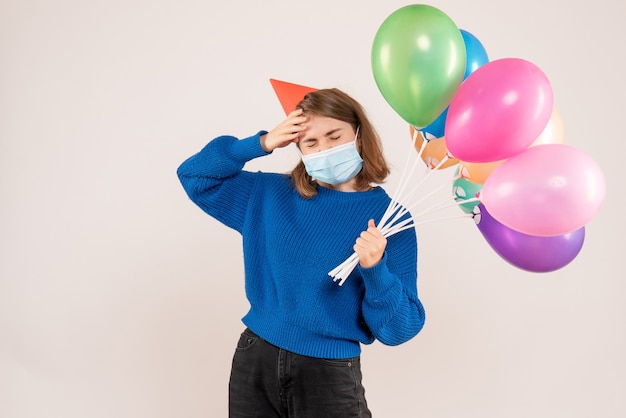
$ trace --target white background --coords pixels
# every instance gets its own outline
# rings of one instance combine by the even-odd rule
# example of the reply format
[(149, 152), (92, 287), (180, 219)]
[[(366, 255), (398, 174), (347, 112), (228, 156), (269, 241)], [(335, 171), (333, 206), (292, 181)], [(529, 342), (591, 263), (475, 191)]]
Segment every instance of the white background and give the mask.
[[(408, 126), (387, 104), (375, 85), (370, 64), (371, 43), (379, 26), (390, 13), (410, 3), (398, 1), (154, 1), (3, 0), (0, 4), (0, 418), (109, 418), (222, 417), (227, 415), (227, 384), (232, 354), (247, 307), (243, 292), (240, 237), (200, 211), (186, 197), (175, 176), (177, 165), (215, 136), (227, 133), (242, 137), (274, 126), (285, 117), (268, 80), (275, 78), (312, 87), (340, 87), (362, 102), (383, 137), (386, 155), (395, 168), (386, 188), (392, 193), (403, 167), (409, 139)], [(551, 80), (557, 107), (564, 118), (566, 141), (595, 158), (607, 177), (607, 195), (602, 208), (586, 228), (586, 242), (579, 256), (568, 266), (551, 274), (529, 274), (506, 263), (489, 247), (470, 218), (432, 222), (419, 226), (419, 294), (427, 310), (427, 325), (417, 337), (400, 347), (366, 346), (363, 353), (364, 381), (371, 409), (377, 417), (480, 418), (626, 417), (626, 276), (623, 271), (625, 229), (623, 187), (626, 9), (624, 0), (577, 2), (561, 0), (439, 0), (430, 2), (483, 42), (491, 58), (520, 57), (537, 64)], [(291, 148), (250, 163), (250, 170), (288, 171), (297, 160)], [(452, 177), (450, 169), (435, 173), (425, 190)]]

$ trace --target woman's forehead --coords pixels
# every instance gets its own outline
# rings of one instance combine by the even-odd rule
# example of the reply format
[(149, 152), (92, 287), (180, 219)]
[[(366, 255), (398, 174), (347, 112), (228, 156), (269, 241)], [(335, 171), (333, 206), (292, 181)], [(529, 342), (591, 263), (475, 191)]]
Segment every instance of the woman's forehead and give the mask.
[(303, 124), (307, 127), (307, 131), (321, 131), (324, 133), (329, 130), (339, 128), (344, 129), (352, 127), (349, 123), (333, 118), (324, 116), (316, 115), (307, 115), (309, 120)]

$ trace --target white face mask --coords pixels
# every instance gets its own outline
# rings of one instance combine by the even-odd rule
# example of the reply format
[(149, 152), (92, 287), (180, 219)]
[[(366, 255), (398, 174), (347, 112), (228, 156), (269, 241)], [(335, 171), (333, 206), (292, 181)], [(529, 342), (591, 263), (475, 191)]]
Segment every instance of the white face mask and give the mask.
[(332, 185), (336, 185), (344, 183), (352, 179), (361, 170), (363, 161), (356, 149), (356, 140), (360, 127), (358, 127), (354, 140), (348, 143), (343, 144), (323, 151), (310, 154), (302, 155), (302, 160), (309, 175), (316, 180)]

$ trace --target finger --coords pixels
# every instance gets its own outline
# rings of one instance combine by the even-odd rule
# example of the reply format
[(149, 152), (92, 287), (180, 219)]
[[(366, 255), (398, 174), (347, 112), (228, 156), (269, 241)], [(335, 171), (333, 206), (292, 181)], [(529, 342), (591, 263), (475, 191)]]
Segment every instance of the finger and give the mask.
[(359, 239), (363, 241), (361, 242), (368, 242), (372, 241), (374, 237), (373, 234), (366, 230), (362, 232), (357, 240), (357, 243)]
[(308, 125), (305, 125), (306, 119), (297, 119), (292, 121), (284, 127), (284, 128), (290, 132), (302, 132), (308, 129)]
[(305, 125), (301, 124), (294, 124), (290, 126), (300, 132), (305, 130), (309, 128)]
[(367, 231), (371, 236), (374, 239), (379, 239), (383, 237), (383, 233), (375, 225), (373, 220), (370, 220), (367, 226)]
[(367, 248), (367, 242), (361, 238), (357, 238), (353, 247), (353, 248), (355, 251), (355, 252), (359, 253), (363, 251)]
[(370, 219), (368, 222), (368, 231), (369, 231), (375, 235), (379, 235), (380, 231), (376, 225), (373, 219)]
[(368, 231), (374, 239), (380, 239), (384, 237), (382, 233), (379, 229), (375, 227), (372, 227), (368, 229)]
[(296, 108), (288, 114), (288, 118), (301, 115), (303, 113), (303, 109), (301, 108)]
[(289, 128), (289, 130), (284, 134), (289, 136), (289, 140), (294, 141), (299, 141), (300, 137), (305, 129), (299, 126), (293, 126)]
[(305, 123), (310, 119), (306, 116), (302, 115), (290, 115), (286, 120), (285, 118), (284, 122), (289, 125), (296, 124), (301, 124)]

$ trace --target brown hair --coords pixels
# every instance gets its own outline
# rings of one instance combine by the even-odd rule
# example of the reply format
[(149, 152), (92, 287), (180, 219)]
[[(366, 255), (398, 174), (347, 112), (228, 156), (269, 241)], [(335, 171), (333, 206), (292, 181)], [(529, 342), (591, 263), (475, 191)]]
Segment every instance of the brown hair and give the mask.
[[(367, 117), (363, 107), (354, 99), (339, 89), (332, 88), (330, 89), (321, 89), (307, 94), (296, 107), (303, 109), (303, 113), (332, 118), (349, 123), (355, 131), (359, 128), (359, 152), (363, 161), (363, 167), (356, 177), (356, 190), (366, 190), (373, 183), (383, 183), (390, 171), (383, 154), (381, 141), (373, 126)], [(304, 164), (301, 160), (292, 171), (291, 176), (294, 185), (300, 195), (306, 199), (314, 197), (317, 193), (317, 184), (306, 171)]]

